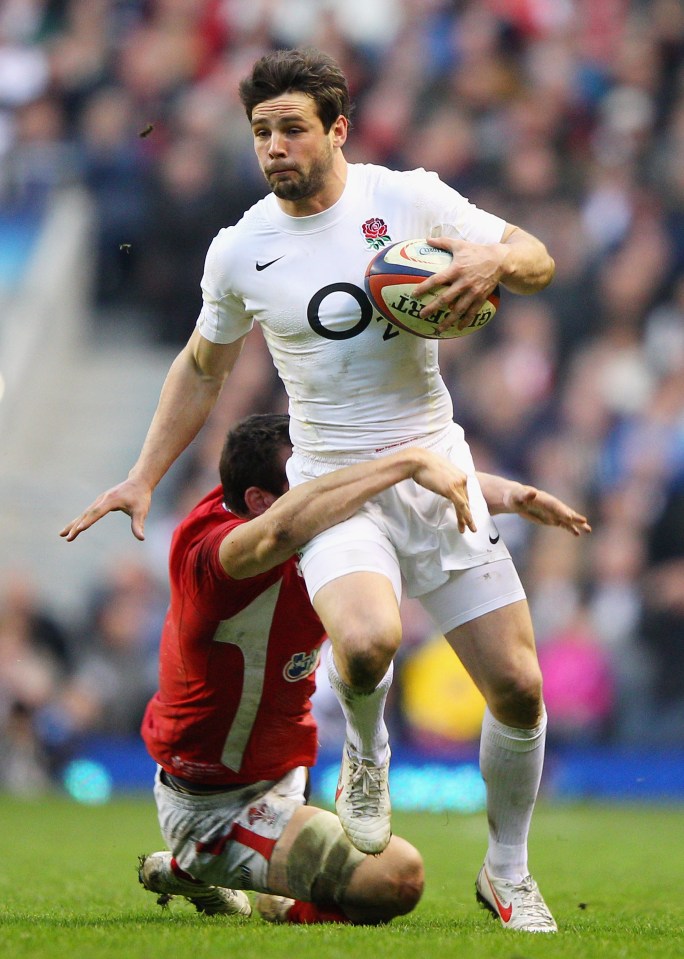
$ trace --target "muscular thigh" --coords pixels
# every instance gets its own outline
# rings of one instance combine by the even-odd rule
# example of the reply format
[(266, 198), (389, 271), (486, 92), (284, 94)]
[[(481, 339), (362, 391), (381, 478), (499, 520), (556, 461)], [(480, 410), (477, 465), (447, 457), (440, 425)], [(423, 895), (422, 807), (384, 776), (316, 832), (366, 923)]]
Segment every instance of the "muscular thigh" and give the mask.
[(518, 671), (528, 669), (537, 662), (532, 627), (526, 600), (521, 600), (492, 611), (461, 625), (447, 633), (446, 638), (483, 694), (510, 680)]
[(538, 723), (542, 715), (541, 674), (537, 658), (531, 621), (526, 600), (519, 600), (478, 617), (450, 631), (446, 637), (484, 697), (493, 715), (502, 723), (516, 727), (531, 728)]
[(351, 519), (328, 530), (313, 539), (302, 552), (300, 564), (312, 602), (333, 645), (336, 663), (345, 682), (357, 686), (373, 688), (384, 674), (401, 640), (401, 622), (399, 614), (399, 602), (401, 595), (401, 576), (395, 551), (379, 525), (368, 515), (355, 514)]
[(399, 604), (390, 580), (380, 573), (362, 572), (345, 575), (334, 580), (321, 589), (314, 600), (314, 607), (332, 640), (347, 638), (351, 644), (358, 635), (359, 642), (365, 642), (370, 637), (400, 628)]
[(329, 583), (316, 594), (314, 606), (332, 643), (337, 669), (344, 682), (359, 689), (372, 690), (384, 676), (401, 642), (402, 627), (397, 598), (390, 580), (381, 573), (369, 572), (349, 573)]
[(512, 561), (507, 559), (451, 573), (447, 583), (420, 599), (440, 627), (483, 695), (496, 718), (507, 724), (523, 727), (535, 726), (541, 713), (541, 676), (536, 655), (532, 626), (523, 588)]

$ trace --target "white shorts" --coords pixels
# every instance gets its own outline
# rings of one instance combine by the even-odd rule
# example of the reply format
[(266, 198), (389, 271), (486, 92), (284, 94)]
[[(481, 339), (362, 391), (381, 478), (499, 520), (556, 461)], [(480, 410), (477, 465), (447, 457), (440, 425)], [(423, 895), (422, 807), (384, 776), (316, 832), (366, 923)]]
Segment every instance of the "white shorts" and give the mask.
[(276, 782), (264, 781), (237, 789), (203, 795), (192, 795), (178, 792), (161, 781), (159, 768), (155, 779), (154, 792), (161, 831), (167, 846), (182, 869), (194, 877), (214, 885), (268, 892), (267, 879), (270, 860), (273, 850), (295, 811), (304, 804), (306, 769), (298, 767)]
[(444, 634), (487, 613), (526, 598), (525, 592), (512, 560), (508, 558), (464, 570), (452, 571), (447, 582), (433, 591), (419, 597), (419, 602)]
[[(300, 566), (311, 600), (321, 587), (336, 578), (357, 571), (379, 572), (389, 578), (399, 600), (404, 579), (408, 596), (419, 597), (433, 592), (450, 581), (452, 572), (487, 565), (511, 557), (489, 513), (476, 476), (471, 454), (460, 427), (454, 425), (434, 438), (412, 441), (411, 445), (430, 449), (449, 459), (467, 474), (469, 501), (478, 532), (459, 533), (455, 509), (448, 500), (421, 487), (412, 480), (405, 480), (371, 499), (350, 519), (334, 526), (315, 537), (300, 551)], [(287, 464), (288, 480), (294, 486), (352, 462), (337, 456), (314, 458), (295, 452)], [(394, 447), (376, 454), (377, 458), (394, 452)]]

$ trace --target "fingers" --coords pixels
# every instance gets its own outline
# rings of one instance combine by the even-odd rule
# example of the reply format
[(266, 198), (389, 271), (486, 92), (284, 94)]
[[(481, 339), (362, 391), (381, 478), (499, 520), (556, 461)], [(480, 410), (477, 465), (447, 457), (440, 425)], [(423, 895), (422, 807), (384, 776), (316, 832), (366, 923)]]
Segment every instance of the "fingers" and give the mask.
[(450, 498), (455, 507), (459, 532), (463, 533), (468, 529), (473, 532), (477, 531), (470, 505), (468, 491), (466, 474), (457, 469), (456, 478), (452, 481)]
[(572, 511), (569, 516), (560, 524), (570, 531), (574, 536), (579, 536), (583, 533), (592, 533), (592, 528), (585, 517)]
[(560, 500), (543, 491), (527, 488), (525, 496), (516, 497), (518, 512), (523, 516), (535, 522), (545, 525), (561, 527), (575, 536), (579, 536), (583, 533), (591, 532), (591, 527), (585, 516), (579, 513)]
[(435, 459), (434, 455), (424, 451), (423, 455), (428, 458), (428, 469), (420, 469), (414, 475), (414, 480), (420, 485), (450, 500), (455, 508), (459, 532), (464, 533), (467, 528), (476, 533), (477, 529), (474, 521), (470, 506), (467, 487), (467, 475), (440, 457)]
[(464, 279), (455, 280), (452, 273), (441, 272), (433, 275), (414, 288), (412, 292), (414, 297), (418, 299), (432, 294), (420, 311), (421, 318), (428, 318), (443, 313), (443, 315), (435, 328), (440, 332), (455, 326), (462, 330), (474, 321), (486, 298), (485, 293), (480, 292), (478, 287), (464, 286)]
[[(452, 283), (453, 278), (449, 272), (445, 271), (441, 271), (428, 277), (415, 286), (413, 291), (414, 295), (421, 296), (430, 292), (442, 285)], [(453, 254), (456, 243), (452, 240), (442, 237), (438, 238), (429, 238), (428, 243), (438, 249), (445, 250)]]
[(591, 527), (586, 518), (559, 500), (555, 500), (553, 504), (553, 509), (548, 509), (548, 519), (544, 520), (550, 525), (556, 525), (562, 527), (575, 536), (579, 536), (584, 532), (592, 532)]
[(103, 516), (110, 511), (110, 509), (97, 506), (94, 504), (78, 517), (68, 524), (61, 530), (59, 535), (65, 538), (69, 542), (75, 540), (79, 534), (89, 528)]
[(70, 542), (77, 538), (77, 537), (81, 531), (81, 527), (78, 520), (75, 520), (70, 524), (60, 531), (60, 537), (66, 538), (67, 542)]
[[(60, 537), (65, 538), (67, 542), (72, 542), (82, 533), (110, 512), (120, 511), (127, 512), (119, 507), (112, 506), (98, 509), (91, 508), (68, 524), (59, 532)], [(145, 541), (144, 531), (145, 517), (139, 513), (131, 514), (131, 530), (134, 536), (140, 541)]]
[[(483, 300), (478, 301), (476, 304), (469, 296), (467, 300), (463, 297), (458, 297), (447, 305), (448, 312), (437, 325), (436, 330), (441, 333), (455, 326), (460, 330), (464, 329), (471, 325), (475, 320), (481, 308)], [(435, 312), (440, 307), (435, 307), (431, 312)], [(466, 304), (470, 302), (469, 306)]]
[[(436, 273), (422, 281), (413, 288), (412, 292), (415, 297), (421, 297), (442, 286), (447, 279), (444, 273)], [(433, 300), (423, 310), (428, 311), (433, 312), (432, 308), (435, 301)]]
[(145, 517), (136, 513), (131, 516), (131, 530), (134, 536), (140, 541), (144, 541), (144, 521)]
[(464, 521), (463, 524), (459, 524), (459, 529), (461, 533), (465, 532), (466, 528), (475, 534), (477, 531), (477, 527), (472, 516), (469, 509), (464, 517)]
[(460, 533), (464, 533), (468, 529), (474, 533), (478, 531), (471, 511), (467, 491), (468, 490), (464, 487), (455, 490), (452, 498), (456, 511), (458, 528)]
[[(468, 292), (455, 290), (455, 288), (437, 285), (438, 293), (420, 310), (420, 318), (436, 317), (443, 313), (435, 328), (441, 334), (454, 326), (462, 330), (473, 324), (481, 311), (485, 296), (474, 296)], [(413, 295), (419, 298), (422, 294), (414, 287)], [(439, 280), (439, 275), (435, 275), (434, 280)]]
[(95, 517), (88, 519), (93, 511), (91, 507), (78, 517), (73, 520), (62, 529), (59, 535), (65, 538), (69, 542), (75, 540), (81, 532), (88, 528), (92, 523), (96, 521)]

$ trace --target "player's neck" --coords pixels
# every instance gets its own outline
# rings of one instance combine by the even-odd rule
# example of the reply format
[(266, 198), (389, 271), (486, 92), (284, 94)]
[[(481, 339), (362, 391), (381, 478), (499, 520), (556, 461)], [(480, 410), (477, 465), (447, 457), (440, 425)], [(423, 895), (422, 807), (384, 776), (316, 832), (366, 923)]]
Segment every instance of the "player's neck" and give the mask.
[(302, 217), (314, 215), (322, 212), (333, 206), (341, 197), (345, 187), (347, 178), (347, 163), (342, 153), (338, 150), (335, 155), (332, 168), (324, 186), (316, 193), (300, 200), (287, 200), (276, 198), (279, 206), (287, 215), (295, 217)]

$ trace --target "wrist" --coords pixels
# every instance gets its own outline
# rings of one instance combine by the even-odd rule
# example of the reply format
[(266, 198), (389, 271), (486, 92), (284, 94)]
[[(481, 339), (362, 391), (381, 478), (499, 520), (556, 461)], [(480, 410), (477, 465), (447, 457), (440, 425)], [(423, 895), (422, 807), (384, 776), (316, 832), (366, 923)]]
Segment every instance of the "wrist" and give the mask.
[(128, 481), (145, 490), (151, 493), (154, 489), (156, 484), (145, 476), (144, 471), (140, 468), (135, 466), (128, 472)]
[(399, 458), (399, 464), (406, 473), (406, 478), (415, 478), (416, 474), (428, 465), (428, 453), (424, 450), (418, 447), (410, 447), (401, 454), (397, 454)]
[(520, 500), (519, 495), (523, 488), (521, 484), (512, 482), (503, 490), (501, 498), (502, 512), (511, 513), (515, 513), (519, 512)]
[(518, 267), (517, 259), (514, 244), (502, 243), (497, 244), (499, 252), (499, 262), (497, 274), (497, 281), (505, 284), (515, 278)]

